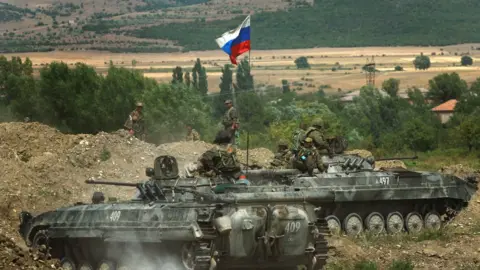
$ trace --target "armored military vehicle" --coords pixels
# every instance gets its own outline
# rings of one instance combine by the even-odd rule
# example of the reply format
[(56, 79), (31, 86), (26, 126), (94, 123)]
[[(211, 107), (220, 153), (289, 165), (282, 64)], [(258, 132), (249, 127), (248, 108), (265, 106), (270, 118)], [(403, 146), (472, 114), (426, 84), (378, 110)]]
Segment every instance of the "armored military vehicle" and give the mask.
[(334, 201), (322, 204), (321, 216), (324, 216), (332, 232), (337, 233), (342, 231), (349, 235), (357, 235), (363, 231), (369, 231), (376, 234), (385, 232), (394, 234), (403, 231), (417, 233), (424, 229), (438, 230), (446, 223), (452, 220), (468, 203), (477, 189), (477, 180), (474, 176), (461, 179), (455, 176), (423, 171), (413, 171), (401, 168), (388, 169), (380, 168), (375, 168), (375, 161), (373, 157), (365, 158), (353, 155), (338, 155), (331, 158), (323, 156), (323, 161), (328, 167), (327, 171), (323, 173), (316, 172), (313, 176), (302, 174), (298, 171), (293, 169), (277, 170), (249, 170), (246, 174), (247, 178), (258, 185), (284, 185), (291, 186), (299, 190), (306, 190), (319, 193), (334, 192)]
[(330, 233), (325, 219), (319, 214), (323, 203), (332, 203), (335, 193), (331, 191), (312, 191), (285, 186), (273, 190), (268, 187), (242, 185), (234, 182), (225, 182), (204, 178), (179, 178), (176, 158), (169, 156), (161, 156), (155, 159), (154, 166), (145, 171), (150, 180), (140, 183), (129, 183), (86, 180), (90, 184), (105, 184), (138, 188), (138, 194), (128, 201), (106, 202), (101, 194), (96, 193), (91, 203), (80, 203), (46, 212), (34, 216), (28, 212), (21, 212), (19, 232), (28, 246), (60, 260), (63, 268), (87, 270), (133, 269), (198, 270), (229, 269), (297, 269), (298, 265), (306, 269), (322, 269), (327, 260), (327, 247), (326, 236)]

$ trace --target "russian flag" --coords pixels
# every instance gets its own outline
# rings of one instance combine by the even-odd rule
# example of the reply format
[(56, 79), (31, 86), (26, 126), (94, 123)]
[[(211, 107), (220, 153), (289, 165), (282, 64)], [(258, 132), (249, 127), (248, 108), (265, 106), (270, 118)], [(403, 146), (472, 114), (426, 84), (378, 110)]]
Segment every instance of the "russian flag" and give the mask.
[(241, 25), (240, 25), (234, 30), (229, 31), (224, 33), (221, 37), (217, 38), (216, 41), (220, 48), (229, 55), (231, 60), (232, 64), (237, 64), (236, 57), (250, 50), (250, 15), (248, 15)]

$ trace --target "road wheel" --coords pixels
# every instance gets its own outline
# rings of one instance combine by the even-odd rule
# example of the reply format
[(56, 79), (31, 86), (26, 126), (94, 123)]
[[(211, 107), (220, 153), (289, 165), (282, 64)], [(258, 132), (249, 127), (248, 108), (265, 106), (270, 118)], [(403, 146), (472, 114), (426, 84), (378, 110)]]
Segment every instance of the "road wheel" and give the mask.
[(380, 213), (376, 212), (372, 212), (366, 217), (365, 222), (365, 226), (368, 231), (376, 235), (377, 235), (385, 231), (385, 221), (383, 217)]
[(115, 263), (109, 260), (102, 260), (99, 264), (98, 263), (97, 270), (116, 270)]
[(363, 230), (363, 224), (362, 219), (359, 215), (355, 213), (351, 213), (344, 219), (343, 223), (345, 233), (350, 236), (356, 236), (362, 232)]
[(332, 234), (340, 234), (341, 232), (341, 223), (339, 219), (335, 216), (334, 215), (330, 215), (326, 217), (327, 226)]
[(421, 232), (424, 226), (424, 221), (423, 223), (422, 217), (419, 213), (415, 212), (412, 212), (408, 214), (405, 219), (405, 226), (408, 232), (412, 234), (415, 234)]
[(74, 262), (71, 258), (65, 257), (60, 262), (60, 267), (64, 270), (75, 270), (77, 269)]
[(437, 231), (441, 229), (442, 223), (440, 215), (436, 212), (432, 211), (425, 215), (424, 224), (425, 222), (425, 228), (431, 230)]
[(389, 213), (386, 220), (386, 226), (388, 233), (392, 234), (396, 234), (402, 232), (404, 228), (404, 220), (402, 215), (398, 212), (391, 212), (393, 213)]

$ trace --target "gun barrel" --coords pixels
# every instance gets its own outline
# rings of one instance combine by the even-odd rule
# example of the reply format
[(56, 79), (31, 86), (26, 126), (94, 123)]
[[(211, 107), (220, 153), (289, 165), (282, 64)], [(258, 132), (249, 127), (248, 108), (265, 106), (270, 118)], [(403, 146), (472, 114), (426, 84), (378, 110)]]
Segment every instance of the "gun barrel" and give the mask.
[(113, 182), (111, 181), (104, 181), (90, 180), (86, 180), (85, 183), (89, 184), (93, 184), (110, 185), (123, 186), (136, 187), (139, 185), (135, 183)]
[(399, 160), (409, 160), (418, 159), (418, 156), (414, 156), (412, 157), (405, 157), (389, 158), (381, 158), (375, 160), (377, 161), (382, 161)]

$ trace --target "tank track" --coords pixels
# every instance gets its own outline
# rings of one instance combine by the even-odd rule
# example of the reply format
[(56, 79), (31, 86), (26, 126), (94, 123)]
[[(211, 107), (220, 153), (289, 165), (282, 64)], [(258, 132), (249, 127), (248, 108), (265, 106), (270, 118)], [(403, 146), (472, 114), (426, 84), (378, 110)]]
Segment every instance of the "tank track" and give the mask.
[(321, 218), (322, 219), (317, 219), (316, 225), (317, 231), (318, 229), (318, 234), (315, 241), (315, 255), (316, 263), (314, 269), (317, 270), (323, 269), (327, 262), (329, 249), (328, 244), (327, 237), (331, 235), (328, 225), (325, 219)]
[(210, 243), (208, 242), (200, 242), (199, 244), (195, 245), (195, 249), (194, 254), (195, 258), (194, 261), (195, 263), (194, 270), (210, 270), (211, 252)]

